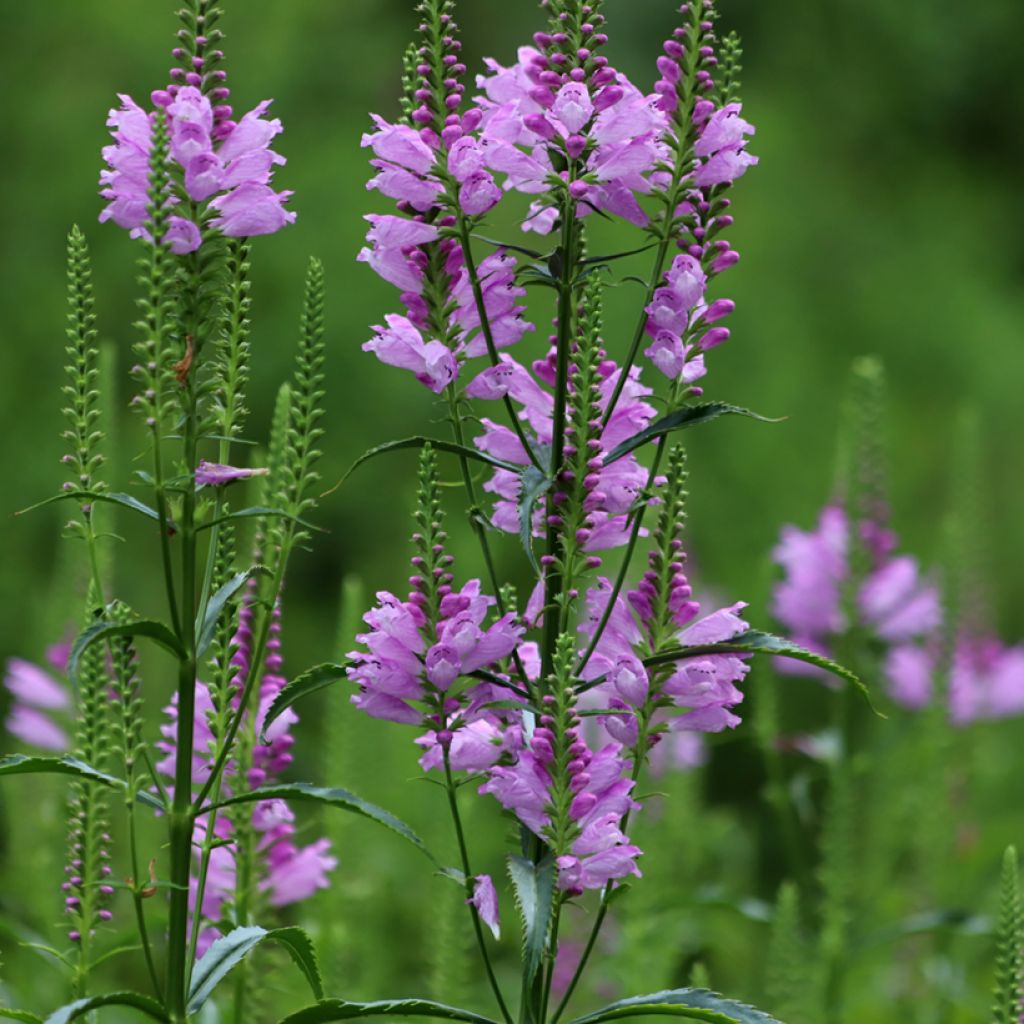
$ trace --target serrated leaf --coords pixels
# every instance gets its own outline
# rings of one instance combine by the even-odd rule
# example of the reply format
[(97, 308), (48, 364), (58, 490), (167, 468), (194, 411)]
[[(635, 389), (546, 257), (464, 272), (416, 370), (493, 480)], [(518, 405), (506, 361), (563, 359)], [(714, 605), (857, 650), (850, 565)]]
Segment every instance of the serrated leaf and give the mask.
[[(115, 492), (100, 492), (81, 490), (71, 490), (51, 497), (19, 511), (14, 514), (19, 516), (63, 500), (72, 500), (107, 503), (119, 505), (140, 513), (148, 518), (159, 521), (159, 516), (158, 512), (132, 496), (127, 494)], [(168, 527), (173, 527), (169, 520)]]
[(271, 799), (296, 800), (309, 800), (327, 804), (363, 816), (380, 824), (406, 839), (437, 864), (419, 836), (407, 825), (389, 812), (344, 789), (319, 787), (306, 783), (289, 783), (263, 787), (223, 800), (204, 809), (203, 813), (211, 809)]
[(540, 570), (533, 549), (532, 538), (532, 515), (537, 502), (550, 489), (552, 481), (548, 476), (532, 465), (521, 472), (521, 485), (518, 504), (520, 539), (531, 566), (537, 574)]
[(225, 514), (197, 525), (197, 532), (208, 529), (226, 522), (249, 518), (281, 518), (289, 520), (307, 529), (322, 533), (327, 532), (323, 529), (308, 521), (279, 508), (263, 506), (251, 506)]
[(277, 695), (268, 709), (262, 725), (261, 742), (265, 742), (266, 732), (274, 721), (286, 710), (298, 701), (311, 694), (327, 687), (345, 677), (348, 664), (324, 663), (307, 670), (286, 685)]
[(702, 425), (725, 415), (738, 415), (764, 422), (777, 423), (782, 420), (765, 417), (748, 409), (722, 402), (709, 402), (696, 405), (685, 406), (662, 417), (641, 431), (619, 444), (605, 457), (604, 464), (609, 465), (650, 441), (674, 431)]
[(263, 565), (256, 565), (237, 573), (212, 596), (207, 604), (204, 620), (196, 623), (197, 647), (196, 657), (197, 661), (201, 659), (213, 641), (218, 621), (228, 601), (251, 579), (257, 575), (271, 575), (270, 570)]
[(290, 1015), (282, 1020), (279, 1024), (327, 1024), (331, 1022), (371, 1016), (410, 1017), (426, 1017), (436, 1019), (460, 1021), (470, 1024), (497, 1024), (491, 1019), (470, 1011), (423, 999), (403, 999), (399, 1000), (386, 1000), (364, 1003), (335, 1000), (328, 1000)]
[(77, 674), (82, 655), (91, 644), (101, 640), (107, 640), (117, 637), (144, 637), (152, 640), (179, 659), (183, 659), (185, 655), (175, 634), (165, 625), (155, 620), (137, 620), (127, 623), (96, 622), (89, 626), (76, 638), (68, 659), (67, 673), (70, 680), (77, 686), (78, 682)]
[[(0, 776), (26, 774), (57, 774), (73, 776), (121, 790), (127, 790), (126, 781), (101, 771), (71, 756), (50, 757), (15, 754), (0, 758)], [(147, 792), (141, 791), (136, 794), (137, 801), (159, 810), (165, 810), (164, 805), (158, 798)]]
[(169, 1019), (162, 1006), (152, 998), (133, 992), (118, 992), (78, 1000), (59, 1009), (45, 1020), (45, 1024), (66, 1024), (95, 1010), (107, 1006), (127, 1006), (140, 1011), (151, 1019), (167, 1023)]
[(0, 1019), (19, 1021), (28, 1024), (44, 1024), (43, 1018), (30, 1012), (0, 1007)]
[(854, 673), (840, 664), (802, 647), (784, 638), (759, 631), (751, 630), (725, 642), (677, 648), (644, 660), (644, 666), (651, 666), (670, 663), (686, 658), (718, 654), (766, 654), (794, 659), (823, 669), (854, 685), (862, 694), (873, 711), (881, 718), (887, 717), (873, 707), (867, 685)]
[(510, 856), (508, 860), (508, 871), (523, 924), (523, 968), (525, 985), (531, 984), (539, 968), (550, 925), (553, 903), (556, 871), (553, 857), (549, 854), (536, 864), (524, 857)]
[(309, 935), (298, 926), (268, 930), (258, 926), (251, 926), (236, 929), (216, 940), (194, 967), (188, 996), (188, 1012), (192, 1014), (198, 1012), (220, 982), (257, 946), (266, 941), (278, 942), (283, 945), (308, 982), (315, 998), (323, 999), (323, 983), (315, 951)]
[(626, 1018), (666, 1015), (713, 1024), (782, 1024), (778, 1020), (755, 1008), (704, 989), (685, 988), (658, 992), (644, 996), (638, 996), (617, 1001), (589, 1014), (575, 1019), (569, 1024), (599, 1024), (604, 1021)]
[(366, 451), (353, 463), (336, 484), (324, 494), (328, 494), (339, 488), (359, 466), (379, 455), (400, 450), (422, 448), (428, 444), (436, 450), (453, 454), (517, 473), (522, 470), (522, 466), (493, 457), (482, 451), (452, 442), (417, 435), (379, 445)]

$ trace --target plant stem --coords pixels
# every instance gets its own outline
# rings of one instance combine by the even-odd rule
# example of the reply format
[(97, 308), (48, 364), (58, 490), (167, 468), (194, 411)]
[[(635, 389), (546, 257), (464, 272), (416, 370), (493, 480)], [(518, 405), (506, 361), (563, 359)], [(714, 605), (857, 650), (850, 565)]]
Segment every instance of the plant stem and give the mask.
[(457, 793), (452, 773), (448, 746), (443, 746), (443, 755), (447, 796), (458, 844), (465, 883), (465, 891), (477, 942), (488, 978), (491, 987), (503, 1018), (506, 1024), (512, 1024), (512, 1019), (494, 973), (476, 906), (469, 902), (473, 895), (473, 876), (471, 870), (468, 851), (457, 803)]

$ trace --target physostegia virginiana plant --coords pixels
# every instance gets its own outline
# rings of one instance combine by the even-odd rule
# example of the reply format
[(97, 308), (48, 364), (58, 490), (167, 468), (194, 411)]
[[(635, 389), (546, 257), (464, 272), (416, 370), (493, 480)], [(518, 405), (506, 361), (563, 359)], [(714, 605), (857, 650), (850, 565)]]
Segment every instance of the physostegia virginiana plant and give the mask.
[[(57, 772), (76, 776), (67, 893), (76, 1001), (50, 1018), (63, 1022), (115, 1003), (179, 1024), (196, 1015), (229, 972), (244, 980), (246, 956), (263, 941), (284, 944), (318, 1003), (286, 1019), (301, 1024), (370, 1015), (439, 1017), (488, 1024), (490, 1018), (424, 999), (359, 1004), (329, 998), (305, 931), (271, 926), (274, 910), (327, 884), (335, 860), (324, 841), (296, 847), (290, 800), (316, 800), (371, 817), (423, 848), (405, 824), (347, 791), (283, 782), (296, 701), (326, 685), (368, 714), (411, 727), (425, 772), (438, 774), (460, 861), (442, 872), (460, 888), (498, 1018), (532, 1024), (562, 1020), (590, 959), (610, 903), (640, 871), (642, 852), (628, 837), (640, 780), (653, 749), (681, 734), (734, 729), (751, 654), (787, 655), (857, 679), (827, 659), (748, 626), (741, 603), (702, 609), (685, 574), (684, 527), (687, 475), (679, 431), (747, 410), (701, 396), (733, 307), (720, 282), (740, 259), (727, 240), (733, 183), (756, 163), (738, 94), (739, 41), (718, 38), (713, 0), (685, 2), (648, 82), (634, 84), (610, 65), (601, 0), (545, 0), (545, 25), (509, 68), (489, 60), (471, 97), (451, 0), (423, 0), (418, 40), (408, 51), (401, 109), (364, 136), (376, 172), (369, 186), (398, 206), (374, 216), (361, 259), (398, 289), (403, 312), (387, 314), (364, 348), (436, 394), (451, 434), (385, 443), (362, 458), (419, 448), (419, 482), (409, 594), (381, 593), (347, 662), (318, 666), (287, 684), (281, 673), (280, 612), (287, 564), (312, 511), (323, 377), (323, 274), (315, 260), (309, 270), (295, 377), (280, 390), (266, 455), (241, 468), (248, 358), (250, 239), (290, 224), (290, 193), (274, 191), (279, 125), (263, 103), (237, 119), (230, 106), (214, 0), (188, 0), (169, 84), (142, 106), (126, 96), (109, 117), (114, 141), (104, 152), (103, 215), (138, 238), (142, 272), (134, 376), (150, 462), (137, 476), (149, 500), (112, 489), (103, 478), (96, 419), (95, 339), (85, 240), (71, 235), (71, 478), (60, 499), (76, 502), (93, 572), (84, 627), (66, 658), (80, 700), (75, 754), (5, 758), (2, 773)], [(150, 520), (152, 546), (138, 555), (162, 574), (167, 603), (162, 618), (141, 616), (117, 600), (97, 554), (94, 508), (103, 501)], [(106, 881), (112, 856), (125, 863), (151, 992), (92, 995), (88, 986), (116, 889)], [(577, 1020), (589, 1023), (652, 1012), (705, 1021), (769, 1022), (769, 1016), (703, 989), (681, 989), (620, 1001)], [(490, 875), (477, 873), (459, 805), (474, 790), (520, 824), (508, 861), (511, 900)], [(449, 554), (438, 466), (443, 458), (459, 468), (482, 570), (467, 577)], [(134, 643), (156, 643), (176, 668), (177, 690), (154, 751), (139, 724), (147, 694)], [(593, 925), (580, 962), (560, 1000), (551, 998), (562, 913), (569, 900), (594, 901)], [(628, 256), (648, 261), (630, 335), (605, 337), (602, 295)], [(519, 992), (504, 987), (491, 962), (503, 904), (516, 903), (522, 924)], [(504, 532), (518, 537), (535, 584), (521, 596), (496, 575), (493, 548)], [(120, 794), (129, 825), (127, 850), (110, 850), (107, 790)], [(503, 245), (480, 231), (497, 206), (529, 234)], [(166, 831), (164, 849), (138, 850), (136, 819), (156, 811)], [(602, 252), (600, 221), (629, 225), (636, 239), (627, 252)], [(244, 984), (234, 984), (234, 1020), (252, 1019)], [(262, 486), (252, 503), (229, 502), (251, 476)]]

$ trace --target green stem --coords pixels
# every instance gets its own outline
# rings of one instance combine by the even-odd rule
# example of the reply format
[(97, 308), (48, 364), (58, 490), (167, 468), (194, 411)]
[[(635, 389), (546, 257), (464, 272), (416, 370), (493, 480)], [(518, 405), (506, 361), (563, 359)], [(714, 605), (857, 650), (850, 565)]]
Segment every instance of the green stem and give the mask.
[(452, 774), (448, 746), (443, 746), (443, 753), (447, 798), (455, 830), (465, 883), (465, 891), (477, 942), (490, 985), (504, 1020), (508, 1024), (512, 1024), (512, 1019), (493, 970), (482, 929), (478, 910), (470, 901), (473, 896), (473, 879), (468, 852), (457, 801), (457, 792)]
[(160, 982), (149, 937), (142, 892), (143, 884), (140, 877), (137, 837), (137, 827), (134, 811), (134, 793), (130, 793), (130, 798), (126, 805), (128, 820), (130, 859), (132, 874), (132, 894), (136, 921), (150, 978), (155, 993), (162, 1002), (164, 996), (163, 988)]
[[(500, 360), (486, 308), (482, 285), (472, 251), (470, 232), (465, 215), (460, 212), (458, 216), (460, 239), (465, 261), (465, 266), (473, 293), (481, 328), (492, 365), (499, 366)], [(533, 446), (527, 438), (510, 398), (505, 394), (503, 401), (511, 423), (530, 462), (538, 469), (544, 471)]]

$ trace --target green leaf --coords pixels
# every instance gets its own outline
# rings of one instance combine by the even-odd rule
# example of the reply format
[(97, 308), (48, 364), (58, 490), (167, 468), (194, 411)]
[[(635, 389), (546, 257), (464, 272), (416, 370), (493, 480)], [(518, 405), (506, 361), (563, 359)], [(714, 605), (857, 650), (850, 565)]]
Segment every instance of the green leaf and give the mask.
[[(100, 492), (81, 490), (73, 490), (58, 494), (19, 511), (14, 514), (19, 516), (57, 502), (70, 499), (80, 501), (112, 503), (140, 513), (148, 518), (159, 521), (159, 515), (157, 511), (130, 495), (122, 493)], [(174, 525), (169, 523), (170, 528)]]
[(855, 673), (841, 665), (821, 655), (803, 648), (789, 640), (768, 633), (752, 630), (724, 642), (684, 647), (662, 653), (644, 660), (644, 666), (650, 666), (671, 663), (685, 658), (717, 654), (765, 654), (791, 658), (823, 669), (854, 685), (862, 694), (872, 709), (881, 718), (887, 717), (873, 707), (867, 686)]
[(61, 1008), (47, 1018), (44, 1024), (66, 1024), (95, 1010), (107, 1006), (127, 1006), (138, 1010), (152, 1019), (166, 1023), (169, 1019), (162, 1006), (152, 998), (133, 992), (119, 992), (77, 1000)]
[(539, 574), (539, 568), (533, 548), (532, 539), (532, 515), (537, 502), (551, 488), (552, 480), (534, 466), (529, 466), (521, 473), (521, 486), (518, 509), (521, 542), (532, 568)]
[(326, 493), (330, 493), (339, 488), (358, 467), (379, 455), (399, 450), (421, 448), (428, 445), (437, 450), (454, 454), (518, 473), (522, 470), (522, 466), (499, 459), (477, 449), (447, 441), (420, 436), (415, 436), (379, 445), (368, 450), (354, 462), (337, 483)]
[(225, 514), (197, 525), (197, 532), (208, 529), (226, 522), (249, 518), (280, 518), (287, 519), (302, 526), (307, 529), (322, 533), (326, 532), (324, 529), (282, 509), (264, 506), (251, 506)]
[(711, 1024), (782, 1024), (774, 1018), (759, 1010), (704, 989), (685, 988), (665, 991), (616, 1001), (596, 1011), (574, 1020), (569, 1024), (599, 1024), (604, 1021), (649, 1016), (668, 1015)]
[(553, 857), (549, 854), (536, 864), (524, 857), (510, 856), (508, 862), (508, 872), (513, 884), (515, 896), (523, 921), (523, 967), (525, 984), (531, 984), (539, 968), (551, 920), (556, 872)]
[(648, 251), (653, 248), (655, 243), (651, 243), (647, 245), (627, 251), (622, 251), (609, 255), (592, 257), (581, 260), (579, 265), (586, 266), (608, 263), (642, 253)]
[(319, 787), (306, 783), (291, 783), (263, 787), (243, 793), (207, 807), (204, 812), (217, 808), (272, 799), (297, 800), (312, 800), (355, 813), (378, 823), (403, 837), (436, 863), (420, 837), (407, 825), (389, 812), (344, 789)]
[(256, 565), (237, 573), (212, 596), (207, 604), (204, 621), (196, 624), (197, 645), (196, 660), (200, 660), (213, 641), (218, 621), (226, 605), (237, 592), (252, 578), (257, 575), (271, 575), (270, 570), (261, 565)]
[(0, 1007), (0, 1019), (4, 1019), (25, 1022), (25, 1024), (44, 1024), (43, 1019), (37, 1015), (30, 1012)]
[(345, 678), (347, 664), (323, 663), (307, 670), (286, 685), (277, 695), (268, 709), (262, 725), (261, 742), (265, 742), (266, 731), (270, 726), (284, 711), (303, 698), (329, 686), (341, 679)]
[(318, 962), (311, 939), (303, 929), (296, 927), (267, 930), (258, 926), (251, 926), (236, 929), (216, 940), (195, 966), (188, 995), (188, 1013), (193, 1014), (198, 1012), (220, 982), (257, 946), (266, 941), (274, 941), (283, 944), (309, 984), (315, 998), (323, 999), (323, 985)]
[(476, 1013), (429, 1000), (419, 999), (402, 999), (398, 1000), (384, 1000), (365, 1003), (329, 1000), (297, 1012), (283, 1019), (279, 1024), (328, 1024), (332, 1022), (370, 1016), (409, 1017), (420, 1017), (467, 1022), (467, 1024), (496, 1024), (493, 1020)]
[(97, 622), (88, 627), (76, 638), (69, 657), (67, 671), (69, 678), (74, 685), (78, 685), (77, 673), (82, 655), (89, 646), (95, 642), (120, 637), (146, 637), (153, 640), (180, 660), (184, 658), (185, 654), (175, 634), (164, 624), (154, 620), (138, 620), (127, 623)]
[[(24, 774), (55, 774), (70, 775), (118, 789), (127, 790), (127, 783), (123, 780), (103, 772), (71, 756), (54, 757), (34, 756), (15, 754), (0, 758), (0, 776)], [(164, 804), (156, 796), (144, 791), (139, 791), (136, 795), (137, 801), (159, 810), (165, 810)]]
[(705, 424), (724, 415), (738, 415), (764, 422), (777, 423), (783, 420), (765, 417), (748, 409), (721, 402), (709, 402), (696, 405), (685, 406), (662, 417), (643, 430), (622, 442), (605, 457), (604, 464), (607, 465), (623, 457), (648, 442), (676, 430), (684, 429)]

